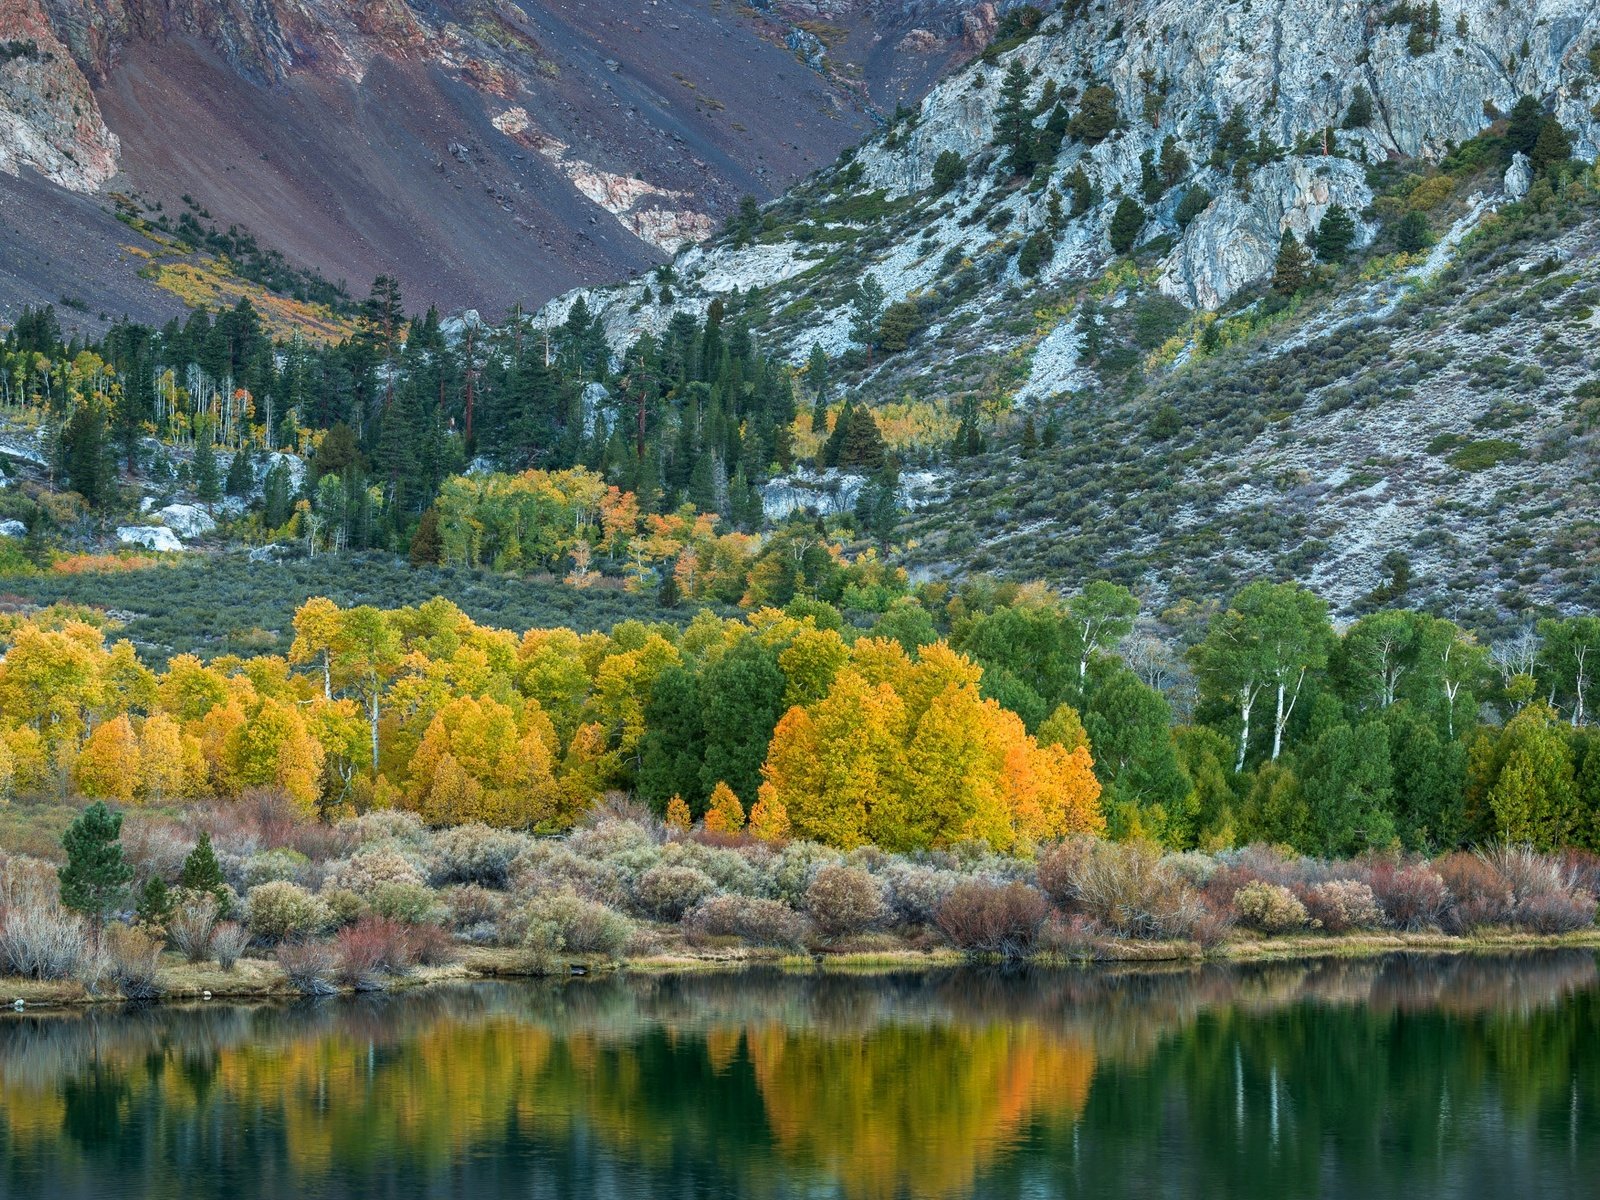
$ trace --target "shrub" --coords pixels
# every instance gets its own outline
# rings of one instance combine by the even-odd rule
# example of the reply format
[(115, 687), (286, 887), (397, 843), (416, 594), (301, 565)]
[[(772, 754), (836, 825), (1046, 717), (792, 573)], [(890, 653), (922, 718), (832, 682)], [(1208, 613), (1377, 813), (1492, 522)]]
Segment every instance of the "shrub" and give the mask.
[(892, 863), (883, 870), (881, 877), (888, 890), (888, 902), (894, 918), (899, 922), (911, 924), (925, 924), (932, 921), (939, 905), (962, 880), (957, 872), (912, 864)]
[(840, 864), (830, 864), (819, 868), (806, 891), (806, 909), (821, 932), (830, 936), (843, 936), (862, 932), (884, 922), (889, 914), (880, 884), (870, 873), (857, 867)]
[(687, 866), (698, 870), (709, 876), (719, 889), (747, 895), (761, 895), (765, 889), (765, 882), (750, 860), (737, 850), (706, 844), (696, 840), (676, 842), (664, 847), (659, 860), (662, 865)]
[(305, 995), (319, 996), (333, 994), (337, 989), (334, 982), (339, 966), (337, 956), (332, 946), (320, 942), (286, 943), (278, 948), (276, 957), (290, 984)]
[(1353, 929), (1371, 929), (1383, 926), (1384, 915), (1369, 884), (1356, 880), (1333, 880), (1307, 887), (1302, 894), (1305, 909), (1311, 918), (1329, 932), (1338, 933)]
[(705, 898), (686, 915), (683, 922), (684, 931), (691, 938), (736, 936), (753, 945), (797, 949), (804, 946), (811, 926), (806, 918), (779, 901), (735, 895), (720, 895)]
[(212, 944), (218, 921), (217, 903), (214, 895), (208, 892), (188, 893), (175, 907), (167, 926), (168, 941), (192, 964), (208, 960), (212, 954)]
[(419, 815), (410, 811), (394, 809), (376, 809), (341, 823), (340, 828), (348, 833), (358, 845), (369, 846), (385, 844), (419, 845), (426, 840), (427, 831)]
[(622, 953), (633, 933), (633, 925), (625, 916), (605, 906), (568, 892), (539, 895), (526, 902), (515, 914), (522, 944), (545, 956), (567, 951), (575, 953), (599, 954), (614, 958)]
[(131, 1000), (153, 999), (161, 993), (156, 979), (163, 942), (144, 930), (115, 923), (105, 930), (102, 941), (110, 975), (124, 997)]
[(324, 886), (345, 889), (366, 897), (384, 883), (397, 883), (420, 886), (424, 884), (423, 874), (408, 857), (393, 849), (379, 849), (364, 851), (330, 866)]
[(218, 924), (215, 928), (211, 942), (211, 953), (218, 965), (225, 971), (232, 971), (248, 944), (250, 935), (247, 929), (238, 922), (226, 921)]
[(443, 889), (439, 898), (444, 909), (446, 921), (450, 928), (461, 934), (493, 927), (503, 915), (505, 904), (503, 894), (474, 884), (464, 884)]
[(277, 880), (261, 885), (249, 891), (246, 901), (246, 920), (252, 936), (268, 944), (303, 938), (319, 932), (329, 924), (330, 916), (328, 909), (321, 899), (295, 884)]
[(1441, 918), (1441, 924), (1450, 933), (1463, 934), (1480, 927), (1510, 924), (1516, 901), (1505, 878), (1479, 854), (1457, 851), (1435, 861), (1434, 866), (1451, 895), (1451, 903)]
[(42, 980), (68, 979), (78, 973), (89, 952), (84, 920), (53, 903), (25, 902), (10, 904), (0, 916), (0, 958), (6, 965), (7, 973)]
[(1560, 934), (1593, 927), (1596, 915), (1596, 901), (1592, 895), (1582, 892), (1546, 892), (1518, 901), (1513, 916), (1515, 924), (1524, 929), (1541, 934)]
[(408, 940), (414, 961), (420, 965), (429, 966), (443, 965), (459, 961), (460, 953), (454, 941), (445, 929), (436, 924), (424, 924), (409, 927)]
[(320, 894), (329, 911), (331, 925), (337, 929), (352, 924), (372, 910), (368, 901), (350, 890), (342, 888), (324, 888)]
[(567, 846), (551, 841), (539, 841), (518, 856), (512, 867), (513, 890), (521, 893), (569, 890), (616, 907), (633, 902), (633, 888), (624, 871), (612, 863), (595, 861), (579, 856)]
[(524, 836), (478, 824), (468, 824), (444, 831), (435, 837), (433, 845), (435, 857), (430, 879), (436, 886), (456, 883), (473, 884), (503, 890), (510, 882), (512, 864), (529, 842)]
[(1049, 845), (1039, 852), (1036, 861), (1036, 873), (1038, 884), (1055, 903), (1065, 909), (1079, 900), (1079, 880), (1095, 844), (1094, 839), (1087, 837), (1074, 837)]
[(707, 874), (693, 867), (663, 864), (651, 868), (639, 877), (635, 885), (635, 896), (638, 904), (647, 913), (661, 920), (677, 921), (698, 902), (716, 890), (716, 884)]
[(340, 931), (334, 942), (335, 978), (341, 983), (359, 990), (376, 990), (381, 987), (385, 976), (403, 974), (414, 962), (414, 952), (406, 925), (384, 917), (369, 916)]
[(1407, 864), (1385, 861), (1374, 864), (1370, 879), (1372, 889), (1390, 922), (1402, 930), (1418, 931), (1439, 927), (1449, 908), (1450, 896), (1441, 876), (1426, 864)]
[(819, 843), (806, 841), (791, 841), (780, 852), (772, 865), (769, 876), (769, 887), (772, 896), (798, 908), (804, 904), (806, 893), (817, 870), (825, 864), (841, 861), (842, 856), (839, 851)]
[(1278, 933), (1305, 927), (1309, 919), (1306, 907), (1289, 889), (1280, 885), (1258, 880), (1247, 884), (1235, 891), (1232, 897), (1233, 908), (1244, 924), (1267, 933)]
[(300, 852), (284, 847), (279, 847), (250, 856), (243, 864), (241, 876), (247, 890), (265, 882), (282, 881), (305, 883), (310, 860)]
[(1021, 959), (1033, 951), (1049, 911), (1048, 901), (1038, 889), (1016, 882), (998, 884), (980, 880), (968, 880), (959, 885), (941, 902), (935, 915), (936, 926), (958, 948), (969, 954)]
[(1212, 921), (1197, 891), (1162, 861), (1159, 851), (1147, 844), (1094, 841), (1078, 865), (1057, 883), (1075, 895), (1074, 905), (1103, 928), (1120, 936), (1139, 938), (1196, 937), (1201, 930), (1210, 931)]
[(367, 899), (371, 911), (377, 915), (411, 925), (419, 925), (433, 921), (437, 914), (435, 893), (423, 885), (403, 882), (388, 882), (379, 885)]

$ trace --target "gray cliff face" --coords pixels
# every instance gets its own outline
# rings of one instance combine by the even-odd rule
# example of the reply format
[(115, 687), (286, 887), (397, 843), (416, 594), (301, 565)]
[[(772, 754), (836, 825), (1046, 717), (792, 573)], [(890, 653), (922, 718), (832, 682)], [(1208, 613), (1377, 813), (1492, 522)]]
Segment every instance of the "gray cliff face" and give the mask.
[[(1119, 0), (1075, 19), (1054, 16), (1039, 35), (993, 65), (975, 64), (934, 89), (922, 104), (916, 126), (900, 138), (872, 143), (860, 156), (867, 183), (897, 197), (928, 188), (937, 156), (951, 150), (970, 162), (994, 143), (1000, 77), (1013, 57), (1033, 73), (1030, 101), (1038, 101), (1048, 83), (1067, 98), (1103, 83), (1115, 92), (1120, 129), (1095, 146), (1067, 141), (1056, 163), (1056, 177), (1080, 166), (1105, 196), (1138, 192), (1142, 157), (1173, 137), (1197, 166), (1187, 181), (1224, 198), (1190, 226), (1164, 268), (1162, 288), (1191, 306), (1215, 308), (1270, 270), (1284, 228), (1304, 237), (1333, 202), (1358, 212), (1372, 200), (1358, 162), (1397, 157), (1433, 160), (1481, 131), (1525, 93), (1541, 98), (1575, 135), (1575, 154), (1592, 161), (1600, 149), (1600, 120), (1593, 111), (1600, 89), (1592, 80), (1588, 55), (1600, 45), (1600, 9), (1589, 0), (1441, 0), (1441, 34), (1421, 53), (1412, 53), (1409, 25), (1383, 23), (1391, 4), (1270, 0), (1248, 4), (1197, 4), (1181, 0)], [(1215, 146), (1218, 127), (1237, 108), (1253, 130), (1281, 146), (1314, 152), (1257, 170), (1244, 197), (1230, 190), (1228, 178), (1204, 166)], [(1359, 87), (1372, 99), (1373, 119), (1360, 129), (1341, 128)], [(1178, 230), (1169, 210), (1145, 236)], [(1115, 202), (1107, 200), (1091, 219), (1107, 225)]]

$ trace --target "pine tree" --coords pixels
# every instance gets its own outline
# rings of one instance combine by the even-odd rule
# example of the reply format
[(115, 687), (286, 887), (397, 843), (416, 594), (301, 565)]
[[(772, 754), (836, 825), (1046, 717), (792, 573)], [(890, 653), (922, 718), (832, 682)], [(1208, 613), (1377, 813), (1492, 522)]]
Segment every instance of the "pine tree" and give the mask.
[(134, 870), (125, 860), (120, 838), (122, 814), (111, 812), (103, 802), (97, 801), (83, 811), (62, 836), (62, 844), (67, 853), (67, 863), (58, 870), (61, 899), (64, 905), (89, 917), (98, 928), (108, 916), (126, 904), (128, 885), (134, 877)]
[(1328, 208), (1317, 228), (1316, 245), (1318, 257), (1327, 262), (1335, 263), (1343, 261), (1355, 241), (1356, 229), (1354, 221), (1349, 211), (1335, 202)]
[(1292, 296), (1307, 284), (1310, 266), (1309, 254), (1290, 229), (1285, 229), (1275, 263), (1272, 280), (1272, 290), (1280, 296)]
[(190, 891), (200, 893), (209, 893), (215, 897), (220, 909), (229, 903), (229, 892), (211, 842), (208, 832), (202, 831), (195, 846), (184, 861), (180, 875), (180, 887)]
[(1124, 254), (1132, 249), (1146, 222), (1145, 210), (1131, 197), (1123, 196), (1116, 209), (1108, 231), (1108, 239), (1115, 254)]
[(1034, 135), (1031, 112), (1026, 104), (1028, 73), (1020, 59), (1013, 59), (1002, 80), (999, 103), (995, 115), (995, 144), (1006, 152), (1006, 167), (1014, 177), (1029, 173), (1035, 164)]
[(163, 928), (172, 915), (173, 905), (166, 883), (160, 875), (152, 875), (140, 893), (136, 908), (136, 917), (141, 924)]
[(232, 456), (223, 489), (229, 497), (247, 498), (254, 487), (254, 475), (248, 450), (242, 448)]
[(208, 417), (197, 420), (193, 466), (194, 487), (198, 499), (211, 513), (222, 495), (221, 483), (213, 438), (212, 426)]

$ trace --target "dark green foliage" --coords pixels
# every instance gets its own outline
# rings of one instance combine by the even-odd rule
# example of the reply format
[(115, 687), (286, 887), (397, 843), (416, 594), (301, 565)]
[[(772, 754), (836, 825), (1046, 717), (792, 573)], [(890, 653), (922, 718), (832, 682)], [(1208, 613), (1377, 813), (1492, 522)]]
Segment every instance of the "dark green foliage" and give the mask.
[(220, 909), (225, 910), (230, 901), (229, 891), (213, 848), (208, 831), (202, 831), (195, 846), (184, 860), (180, 875), (180, 887), (198, 893), (209, 893), (215, 897)]
[(1539, 132), (1529, 156), (1532, 169), (1537, 174), (1545, 173), (1555, 166), (1566, 163), (1570, 159), (1572, 147), (1570, 138), (1563, 126), (1553, 118), (1548, 118), (1541, 123)]
[(58, 871), (62, 903), (99, 924), (126, 904), (129, 884), (134, 876), (133, 869), (125, 860), (120, 839), (122, 814), (111, 812), (103, 802), (97, 801), (84, 810), (63, 835), (62, 842), (68, 860)]
[(1077, 164), (1065, 177), (1063, 185), (1070, 189), (1072, 197), (1070, 215), (1075, 218), (1087, 213), (1095, 200), (1094, 189), (1082, 164)]
[(1308, 281), (1310, 266), (1310, 256), (1293, 232), (1285, 228), (1283, 233), (1272, 276), (1272, 290), (1280, 296), (1291, 296), (1305, 286)]
[(1018, 254), (1018, 272), (1026, 278), (1035, 278), (1054, 251), (1053, 241), (1047, 231), (1041, 230), (1033, 234), (1023, 242)]
[(1356, 226), (1353, 218), (1347, 209), (1336, 203), (1329, 206), (1317, 228), (1316, 235), (1316, 250), (1319, 258), (1332, 263), (1342, 262), (1353, 245), (1356, 237)]
[(1146, 222), (1145, 210), (1131, 197), (1124, 196), (1119, 203), (1114, 213), (1108, 232), (1108, 240), (1114, 252), (1122, 255), (1132, 249)]
[(163, 926), (173, 913), (173, 903), (165, 880), (159, 875), (152, 875), (140, 892), (135, 914), (141, 923), (158, 926)]
[(1343, 127), (1347, 130), (1355, 130), (1370, 126), (1374, 117), (1374, 111), (1371, 94), (1364, 86), (1357, 84), (1353, 91), (1351, 101), (1343, 121)]
[(1184, 229), (1210, 205), (1213, 199), (1212, 194), (1202, 186), (1194, 185), (1186, 189), (1175, 211), (1175, 218), (1180, 228)]
[(907, 349), (922, 327), (924, 319), (915, 301), (902, 300), (888, 306), (883, 312), (878, 324), (877, 343), (886, 354), (898, 353)]
[(942, 195), (950, 191), (965, 177), (966, 171), (965, 163), (960, 155), (953, 150), (944, 150), (937, 156), (932, 168), (932, 185), (936, 194)]
[(1115, 93), (1107, 86), (1097, 84), (1086, 88), (1078, 112), (1070, 123), (1069, 130), (1072, 136), (1091, 145), (1104, 141), (1116, 128), (1118, 123), (1118, 113)]
[(1404, 253), (1419, 253), (1427, 249), (1433, 242), (1432, 231), (1426, 214), (1419, 212), (1411, 212), (1404, 215), (1395, 227), (1394, 238), (1397, 249)]

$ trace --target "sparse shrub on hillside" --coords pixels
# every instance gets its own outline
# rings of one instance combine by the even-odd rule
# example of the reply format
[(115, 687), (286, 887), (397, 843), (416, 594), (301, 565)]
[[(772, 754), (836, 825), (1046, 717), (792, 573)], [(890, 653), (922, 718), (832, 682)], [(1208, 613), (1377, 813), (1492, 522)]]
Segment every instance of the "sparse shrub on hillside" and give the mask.
[(554, 892), (532, 898), (508, 915), (507, 919), (519, 942), (544, 958), (561, 953), (594, 954), (615, 958), (621, 955), (633, 933), (633, 925), (625, 916), (603, 905), (566, 892)]

